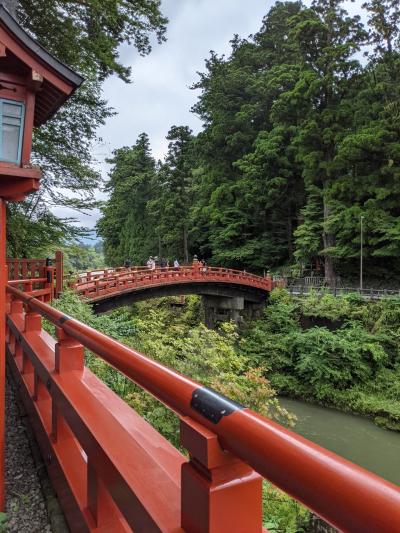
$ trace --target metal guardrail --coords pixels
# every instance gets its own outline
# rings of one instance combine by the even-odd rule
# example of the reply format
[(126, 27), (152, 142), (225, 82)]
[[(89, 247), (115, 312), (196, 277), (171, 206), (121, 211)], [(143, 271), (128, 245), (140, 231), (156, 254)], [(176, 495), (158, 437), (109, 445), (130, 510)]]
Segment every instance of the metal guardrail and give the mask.
[(363, 289), (348, 287), (338, 287), (334, 288), (324, 287), (306, 286), (302, 285), (286, 286), (287, 291), (294, 296), (321, 295), (330, 294), (336, 296), (340, 296), (348, 294), (357, 294), (366, 299), (377, 300), (385, 298), (400, 298), (400, 290), (378, 289)]
[[(304, 504), (340, 531), (394, 533), (400, 523), (400, 488), (322, 448), (269, 420), (75, 320), (13, 287), (8, 286), (7, 353), (12, 370), (20, 384), (24, 400), (37, 432), (51, 474), (73, 532), (98, 530), (154, 532), (232, 532), (261, 533), (261, 480), (258, 473)], [(84, 347), (96, 354), (178, 414), (181, 420), (181, 443), (191, 453), (189, 462), (91, 373), (84, 365)], [(57, 343), (41, 327), (42, 316), (56, 326)]]

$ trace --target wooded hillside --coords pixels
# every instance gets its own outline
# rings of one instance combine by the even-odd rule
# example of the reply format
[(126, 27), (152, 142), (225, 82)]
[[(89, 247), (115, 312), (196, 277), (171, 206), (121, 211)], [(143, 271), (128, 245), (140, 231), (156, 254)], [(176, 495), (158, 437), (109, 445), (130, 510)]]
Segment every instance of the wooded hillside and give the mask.
[(360, 240), (360, 217), (364, 216), (366, 268), (373, 269), (377, 276), (399, 271), (400, 239), (400, 45), (399, 38), (400, 8), (395, 0), (371, 0), (363, 4), (369, 19), (367, 25), (345, 11), (338, 0), (315, 0), (309, 9), (300, 2), (278, 2), (267, 14), (258, 33), (244, 40), (233, 37), (230, 57), (219, 57), (212, 52), (194, 88), (201, 92), (193, 111), (201, 117), (204, 127), (197, 136), (184, 126), (173, 126), (168, 134), (169, 148), (165, 163), (156, 162), (152, 156), (148, 137), (144, 132), (133, 146), (116, 150), (111, 160), (112, 168), (107, 186), (110, 195), (97, 229), (104, 239), (106, 259), (110, 264), (120, 264), (127, 258), (142, 264), (151, 254), (184, 259), (188, 251), (216, 264), (259, 270), (286, 265), (322, 265), (329, 282), (338, 274), (349, 275), (358, 271)]

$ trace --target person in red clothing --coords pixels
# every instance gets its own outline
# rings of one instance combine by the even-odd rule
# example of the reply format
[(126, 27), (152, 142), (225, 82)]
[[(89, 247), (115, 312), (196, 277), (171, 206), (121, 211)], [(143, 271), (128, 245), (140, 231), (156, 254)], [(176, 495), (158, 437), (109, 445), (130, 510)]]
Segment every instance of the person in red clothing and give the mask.
[(195, 271), (198, 271), (200, 267), (200, 263), (196, 254), (195, 256), (194, 254), (193, 259), (192, 266)]

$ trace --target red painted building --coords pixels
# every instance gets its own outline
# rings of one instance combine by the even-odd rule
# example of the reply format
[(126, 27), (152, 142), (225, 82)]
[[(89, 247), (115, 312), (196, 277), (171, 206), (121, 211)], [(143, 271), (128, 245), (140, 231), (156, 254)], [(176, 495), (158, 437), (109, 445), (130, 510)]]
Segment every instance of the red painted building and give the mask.
[(29, 194), (38, 190), (41, 174), (40, 168), (31, 165), (31, 156), (33, 128), (41, 126), (55, 114), (59, 108), (83, 82), (83, 78), (70, 69), (45, 50), (42, 46), (26, 33), (4, 7), (0, 5), (0, 486), (0, 509), (4, 507), (4, 392), (5, 366), (4, 339), (5, 322), (6, 244), (6, 201), (21, 201)]

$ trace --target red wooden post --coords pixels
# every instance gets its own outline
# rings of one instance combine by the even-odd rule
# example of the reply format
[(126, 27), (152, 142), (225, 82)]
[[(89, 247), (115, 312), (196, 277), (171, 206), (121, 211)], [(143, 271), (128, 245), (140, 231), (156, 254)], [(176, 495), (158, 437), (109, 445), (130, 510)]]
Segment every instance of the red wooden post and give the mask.
[(181, 525), (184, 530), (189, 533), (230, 533), (234, 531), (242, 531), (248, 533), (262, 533), (262, 478), (251, 468), (231, 454), (223, 451), (219, 444), (217, 436), (213, 433), (188, 417), (183, 417), (181, 421), (181, 444), (190, 452), (190, 461), (182, 465), (181, 492), (181, 502), (182, 506)]
[(22, 259), (21, 262), (21, 273), (22, 279), (26, 279), (27, 278), (28, 268), (28, 262), (26, 259)]
[[(56, 327), (56, 336), (58, 341), (55, 347), (55, 374), (60, 374), (72, 371), (83, 371), (84, 365), (84, 347), (75, 339), (66, 334), (61, 327)], [(62, 415), (61, 415), (53, 398), (52, 399), (52, 428), (51, 435), (53, 442), (58, 442), (70, 438), (71, 433)]]
[(0, 511), (4, 511), (5, 501), (4, 467), (5, 435), (5, 328), (6, 324), (5, 320), (6, 316), (6, 285), (7, 281), (6, 272), (6, 201), (0, 197)]
[(63, 252), (58, 250), (57, 249), (55, 256), (56, 279), (55, 296), (57, 299), (61, 293), (63, 289), (64, 268), (63, 267)]
[(90, 457), (89, 456), (87, 463), (87, 504), (96, 527), (97, 528), (104, 528), (104, 531), (119, 531), (118, 525), (110, 496), (92, 464)]
[(58, 341), (55, 347), (55, 373), (61, 373), (65, 371), (79, 370), (83, 370), (84, 366), (84, 348), (79, 342), (66, 334), (62, 328), (56, 327), (56, 333)]

